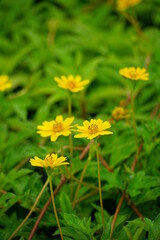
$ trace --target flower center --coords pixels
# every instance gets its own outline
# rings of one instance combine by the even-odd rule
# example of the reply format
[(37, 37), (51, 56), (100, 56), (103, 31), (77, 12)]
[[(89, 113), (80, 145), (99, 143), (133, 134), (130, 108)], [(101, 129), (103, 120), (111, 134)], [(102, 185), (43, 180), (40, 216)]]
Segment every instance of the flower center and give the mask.
[(131, 71), (130, 74), (131, 77), (136, 77), (137, 76), (137, 72), (135, 71)]
[(98, 126), (95, 124), (91, 124), (88, 128), (88, 130), (90, 134), (94, 134), (98, 132)]
[(53, 131), (55, 132), (59, 132), (63, 131), (64, 127), (63, 129), (63, 124), (60, 122), (55, 122), (53, 125)]
[(68, 81), (68, 87), (71, 89), (73, 89), (77, 87), (76, 82), (72, 80)]
[(124, 109), (120, 108), (118, 110), (117, 108), (116, 115), (119, 116), (120, 116), (124, 114)]
[(47, 158), (46, 156), (45, 161), (50, 163), (51, 164), (55, 163), (54, 162), (53, 159), (51, 155), (47, 156)]

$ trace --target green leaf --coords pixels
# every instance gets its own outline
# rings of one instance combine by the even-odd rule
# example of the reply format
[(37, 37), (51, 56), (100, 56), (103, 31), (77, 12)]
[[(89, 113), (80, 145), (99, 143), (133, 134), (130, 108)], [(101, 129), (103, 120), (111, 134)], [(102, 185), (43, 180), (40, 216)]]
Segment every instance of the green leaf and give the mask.
[(90, 226), (91, 222), (89, 218), (88, 222), (85, 218), (82, 220), (77, 216), (76, 215), (64, 213), (63, 217), (64, 217), (65, 224), (67, 224), (67, 225), (76, 229), (85, 234), (89, 236), (93, 233), (93, 230), (90, 229)]
[[(80, 240), (78, 239), (84, 240), (88, 240), (88, 236), (87, 236), (82, 232), (81, 231), (71, 227), (61, 227), (62, 232), (64, 236), (71, 237), (71, 239)], [(59, 234), (59, 230), (58, 230), (53, 234), (55, 235)]]
[(127, 190), (128, 194), (132, 197), (134, 197), (141, 193), (141, 190), (147, 188), (156, 187), (160, 186), (160, 178), (156, 177), (149, 176), (145, 176), (145, 172), (143, 171), (139, 171), (141, 172), (136, 173), (130, 181), (128, 185)]
[(67, 213), (72, 213), (73, 209), (72, 211), (72, 207), (69, 196), (68, 196), (63, 190), (60, 195), (60, 205), (62, 212), (62, 214)]
[(134, 153), (136, 149), (135, 145), (135, 141), (133, 137), (133, 132), (129, 131), (125, 131), (127, 132), (121, 134), (121, 135), (115, 137), (115, 139), (113, 143), (112, 154), (110, 160), (111, 167), (115, 167), (116, 166), (127, 159), (128, 158)]
[(153, 220), (155, 221), (151, 221), (150, 219), (145, 218), (145, 222), (149, 232), (149, 236), (148, 239), (150, 240), (154, 239), (159, 240), (160, 238), (160, 226), (159, 228), (160, 224), (160, 214)]

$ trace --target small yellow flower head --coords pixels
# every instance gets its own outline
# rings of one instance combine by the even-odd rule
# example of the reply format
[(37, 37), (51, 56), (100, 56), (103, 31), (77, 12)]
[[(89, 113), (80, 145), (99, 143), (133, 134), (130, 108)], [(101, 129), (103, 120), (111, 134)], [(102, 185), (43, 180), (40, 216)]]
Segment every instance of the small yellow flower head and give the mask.
[(12, 87), (12, 85), (10, 81), (9, 80), (8, 76), (4, 75), (0, 76), (0, 91), (3, 91)]
[(113, 111), (112, 112), (112, 119), (116, 120), (127, 119), (130, 117), (129, 112), (129, 110), (127, 110), (122, 107), (115, 107)]
[(42, 124), (42, 125), (37, 126), (38, 131), (36, 132), (39, 134), (43, 137), (50, 137), (51, 141), (56, 141), (58, 137), (62, 135), (65, 136), (69, 136), (71, 134), (71, 130), (72, 126), (71, 125), (74, 119), (74, 117), (67, 118), (64, 120), (63, 121), (63, 117), (60, 115), (55, 118), (57, 119), (47, 122), (49, 121), (44, 121)]
[(149, 80), (149, 74), (146, 70), (145, 68), (140, 68), (130, 67), (128, 68), (124, 68), (119, 71), (120, 75), (121, 75), (126, 78), (133, 80)]
[(66, 157), (61, 156), (61, 157), (58, 158), (57, 154), (49, 154), (47, 155), (46, 156), (44, 160), (43, 160), (36, 156), (35, 157), (30, 159), (30, 162), (32, 166), (42, 167), (47, 168), (49, 167), (53, 169), (54, 168), (58, 167), (62, 165), (66, 165), (70, 163), (66, 162)]
[(117, 0), (117, 9), (120, 11), (125, 11), (126, 9), (134, 6), (141, 2), (143, 0)]
[(110, 131), (105, 130), (111, 127), (110, 123), (106, 121), (104, 122), (100, 119), (97, 120), (91, 119), (90, 122), (86, 120), (83, 122), (83, 126), (77, 126), (77, 131), (78, 129), (79, 134), (78, 134), (73, 137), (78, 138), (86, 138), (91, 140), (92, 139), (97, 137), (98, 136), (103, 135), (114, 134)]
[(87, 85), (89, 82), (89, 80), (83, 80), (83, 82), (81, 76), (72, 77), (74, 76), (72, 75), (67, 76), (69, 77), (63, 76), (60, 77), (62, 78), (55, 77), (54, 79), (58, 84), (59, 87), (66, 89), (72, 92), (78, 92), (83, 90), (85, 85)]

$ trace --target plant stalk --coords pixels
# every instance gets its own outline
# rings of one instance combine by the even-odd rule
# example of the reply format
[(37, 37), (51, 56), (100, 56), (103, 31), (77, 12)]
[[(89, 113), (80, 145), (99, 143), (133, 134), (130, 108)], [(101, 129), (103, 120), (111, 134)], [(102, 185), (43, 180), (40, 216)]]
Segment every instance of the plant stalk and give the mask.
[(98, 172), (98, 178), (99, 192), (100, 203), (101, 209), (102, 222), (103, 226), (103, 231), (105, 231), (105, 227), (104, 214), (103, 207), (102, 192), (101, 183), (100, 168), (100, 161), (98, 147), (97, 137), (95, 142), (96, 148), (97, 160)]
[[(72, 98), (71, 94), (69, 94), (68, 103), (68, 114), (70, 118), (72, 115)], [(73, 156), (73, 145), (72, 132), (69, 136), (69, 140), (70, 150), (70, 154), (72, 158)]]
[(60, 224), (57, 212), (55, 203), (53, 190), (52, 183), (52, 175), (50, 175), (49, 178), (49, 182), (51, 195), (52, 203), (55, 216), (59, 230), (61, 238), (61, 240), (64, 240), (62, 232), (60, 225)]
[(136, 152), (137, 162), (139, 159), (139, 153), (138, 140), (137, 136), (136, 123), (135, 115), (134, 104), (134, 90), (131, 94), (131, 101), (132, 115), (132, 119), (133, 125), (134, 135), (136, 147)]
[(79, 191), (82, 184), (85, 173), (89, 164), (91, 160), (91, 155), (90, 153), (87, 159), (87, 161), (85, 165), (81, 174), (80, 180), (77, 187), (75, 195), (74, 200), (72, 204), (73, 208), (75, 207), (76, 201), (77, 200)]
[(36, 200), (33, 205), (31, 209), (25, 218), (22, 222), (18, 227), (9, 238), (8, 240), (11, 240), (18, 232), (23, 226), (26, 222), (34, 210), (41, 197), (49, 182), (49, 179), (47, 179), (40, 192), (36, 199)]

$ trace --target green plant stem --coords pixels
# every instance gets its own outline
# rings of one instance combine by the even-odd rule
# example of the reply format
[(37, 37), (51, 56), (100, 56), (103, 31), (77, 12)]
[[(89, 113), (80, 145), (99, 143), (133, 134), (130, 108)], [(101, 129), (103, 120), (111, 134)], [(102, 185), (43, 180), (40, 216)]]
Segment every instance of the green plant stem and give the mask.
[(51, 195), (52, 203), (54, 212), (58, 227), (60, 233), (61, 239), (61, 240), (65, 239), (63, 237), (62, 231), (60, 225), (58, 216), (55, 203), (53, 190), (52, 183), (52, 175), (50, 175), (49, 178), (49, 182)]
[[(70, 118), (72, 115), (72, 96), (73, 95), (69, 94), (68, 101), (68, 114)], [(70, 155), (72, 159), (73, 156), (73, 145), (72, 132), (69, 136), (69, 140), (70, 150)], [(70, 186), (71, 193), (70, 195), (72, 201), (73, 193), (73, 179), (71, 179)], [(72, 170), (72, 162), (70, 162), (71, 168)]]
[(34, 210), (41, 197), (49, 182), (49, 179), (47, 179), (40, 192), (36, 199), (36, 200), (33, 205), (31, 209), (25, 218), (22, 222), (18, 227), (9, 238), (8, 240), (11, 240), (18, 232), (23, 226), (26, 222)]
[(84, 167), (81, 175), (80, 180), (77, 187), (75, 195), (74, 200), (72, 204), (73, 208), (75, 207), (76, 201), (77, 200), (79, 191), (82, 184), (85, 173), (89, 164), (91, 160), (91, 154), (89, 154), (87, 161)]
[[(68, 114), (70, 118), (72, 115), (72, 96), (73, 95), (69, 94), (68, 101)], [(69, 140), (70, 150), (70, 154), (72, 158), (73, 156), (73, 145), (72, 132), (69, 136)]]
[(95, 141), (96, 149), (97, 159), (98, 173), (98, 178), (99, 192), (100, 203), (101, 209), (102, 222), (103, 226), (103, 231), (105, 231), (105, 227), (104, 214), (103, 207), (102, 192), (101, 184), (100, 169), (100, 162), (99, 155), (98, 146), (97, 137)]
[(99, 190), (100, 189), (96, 190), (95, 190), (91, 192), (90, 192), (87, 194), (76, 200), (76, 204), (80, 204), (78, 203), (82, 202), (87, 199), (97, 194)]
[(137, 19), (126, 12), (124, 11), (122, 14), (128, 21), (135, 29), (139, 36), (142, 37), (144, 34), (141, 28), (140, 29), (140, 25), (139, 22), (136, 20)]
[(137, 162), (139, 158), (139, 152), (138, 141), (136, 127), (135, 111), (134, 108), (134, 91), (132, 91), (131, 96), (131, 102), (132, 114), (132, 118), (134, 133), (134, 135), (136, 147), (136, 152)]
[[(82, 180), (81, 185), (87, 186), (88, 188), (92, 188), (98, 190), (99, 188), (97, 186), (87, 183), (83, 181)], [(79, 179), (72, 175), (70, 178), (71, 179), (72, 178), (77, 182), (79, 183), (81, 181)]]
[[(70, 186), (71, 194), (71, 198), (72, 200), (73, 192), (73, 178), (71, 178)], [(62, 157), (64, 155), (63, 146), (62, 138), (60, 138), (60, 146)], [(72, 175), (69, 170), (67, 166), (65, 165), (64, 165), (66, 172), (70, 177)]]

